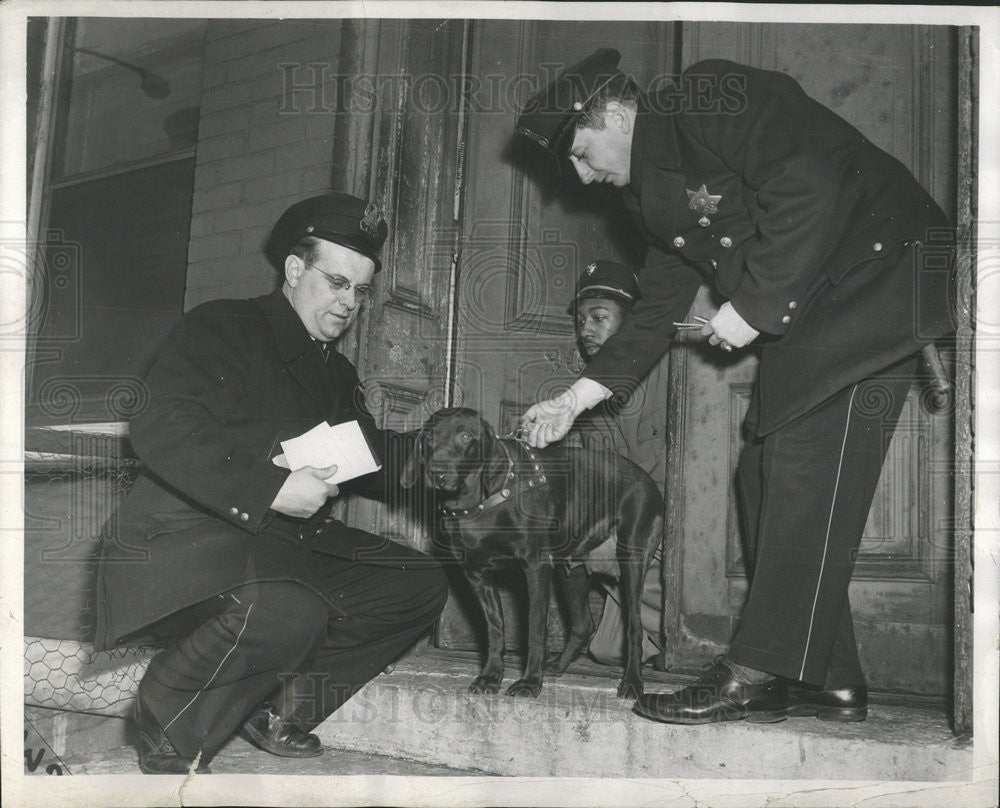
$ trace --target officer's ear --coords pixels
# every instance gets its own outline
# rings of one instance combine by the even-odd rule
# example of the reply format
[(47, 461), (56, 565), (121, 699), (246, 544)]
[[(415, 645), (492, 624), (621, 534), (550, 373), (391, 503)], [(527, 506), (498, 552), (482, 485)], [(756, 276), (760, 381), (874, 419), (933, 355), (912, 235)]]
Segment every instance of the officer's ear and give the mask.
[(297, 286), (301, 275), (305, 270), (305, 262), (297, 256), (293, 255), (288, 255), (285, 260), (284, 269), (285, 282), (291, 287)]
[(632, 121), (628, 108), (622, 103), (615, 99), (611, 99), (607, 101), (605, 109), (605, 121), (606, 125), (612, 126), (622, 134), (627, 134), (631, 131)]

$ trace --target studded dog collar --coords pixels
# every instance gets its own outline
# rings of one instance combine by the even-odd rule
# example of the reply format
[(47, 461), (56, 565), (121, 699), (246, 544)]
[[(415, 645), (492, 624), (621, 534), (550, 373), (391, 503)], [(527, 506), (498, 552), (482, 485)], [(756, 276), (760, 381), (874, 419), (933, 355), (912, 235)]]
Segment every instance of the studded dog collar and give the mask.
[(488, 496), (475, 506), (463, 509), (452, 509), (441, 506), (441, 512), (446, 518), (460, 521), (475, 519), (487, 511), (509, 501), (516, 494), (528, 489), (538, 488), (546, 485), (547, 479), (541, 468), (537, 455), (528, 445), (514, 439), (514, 442), (524, 447), (532, 466), (532, 474), (518, 477), (514, 469), (514, 458), (507, 444), (508, 438), (498, 438), (497, 441), (505, 453), (508, 465), (506, 474), (500, 489)]

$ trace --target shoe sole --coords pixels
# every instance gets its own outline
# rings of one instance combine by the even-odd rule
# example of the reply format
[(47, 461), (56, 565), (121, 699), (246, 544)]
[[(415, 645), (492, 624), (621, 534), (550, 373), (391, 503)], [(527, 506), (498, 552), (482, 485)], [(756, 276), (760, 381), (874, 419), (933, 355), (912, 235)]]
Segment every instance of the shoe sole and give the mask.
[[(176, 771), (167, 769), (159, 769), (153, 768), (145, 764), (141, 757), (139, 763), (140, 770), (143, 774), (156, 775), (188, 775), (190, 772), (190, 764), (185, 769)], [(212, 770), (208, 766), (199, 764), (198, 768), (195, 770), (195, 774), (211, 774)], [(184, 763), (183, 759), (179, 759)]]
[(833, 722), (856, 723), (865, 722), (868, 712), (867, 707), (824, 708), (806, 705), (797, 705), (789, 708), (785, 715), (787, 717), (816, 717), (819, 721)]
[(253, 730), (247, 727), (243, 727), (238, 734), (256, 747), (275, 756), (293, 758), (304, 758), (317, 757), (323, 754), (323, 747), (321, 746), (315, 750), (290, 751), (284, 747), (275, 747)]
[(702, 718), (686, 718), (678, 717), (666, 718), (662, 716), (645, 712), (637, 706), (633, 706), (633, 712), (644, 718), (662, 723), (689, 725), (697, 725), (741, 721), (764, 724), (784, 722), (788, 716), (781, 712), (763, 711), (729, 717), (725, 714), (715, 713)]

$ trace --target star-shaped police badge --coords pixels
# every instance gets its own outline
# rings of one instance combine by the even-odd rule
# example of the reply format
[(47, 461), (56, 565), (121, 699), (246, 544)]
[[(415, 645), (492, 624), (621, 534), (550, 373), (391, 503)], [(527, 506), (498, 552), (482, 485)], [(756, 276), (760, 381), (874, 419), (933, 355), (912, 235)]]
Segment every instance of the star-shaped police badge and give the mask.
[(721, 201), (722, 195), (712, 195), (708, 191), (704, 183), (696, 192), (685, 188), (689, 201), (689, 208), (704, 216), (706, 214), (713, 214), (718, 212), (718, 203)]

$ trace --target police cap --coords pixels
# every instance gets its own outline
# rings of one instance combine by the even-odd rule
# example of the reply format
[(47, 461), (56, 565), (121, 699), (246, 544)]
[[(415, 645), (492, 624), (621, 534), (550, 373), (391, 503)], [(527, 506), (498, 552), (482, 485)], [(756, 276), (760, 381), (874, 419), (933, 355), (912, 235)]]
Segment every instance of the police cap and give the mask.
[(538, 143), (558, 158), (565, 157), (571, 146), (576, 119), (598, 92), (617, 76), (622, 75), (617, 66), (621, 58), (620, 52), (611, 48), (601, 48), (577, 64), (565, 70), (551, 83), (527, 102), (516, 123), (516, 131)]
[(630, 305), (640, 298), (636, 275), (629, 267), (613, 261), (599, 260), (588, 265), (577, 280), (575, 297), (568, 311), (573, 314), (577, 305), (582, 299), (603, 298), (616, 299)]
[(300, 201), (290, 206), (276, 222), (264, 249), (268, 257), (279, 270), (283, 267), (285, 259), (303, 238), (310, 236), (345, 246), (371, 259), (375, 265), (375, 273), (381, 269), (378, 252), (387, 237), (387, 225), (378, 206), (352, 195), (344, 193), (328, 193)]

